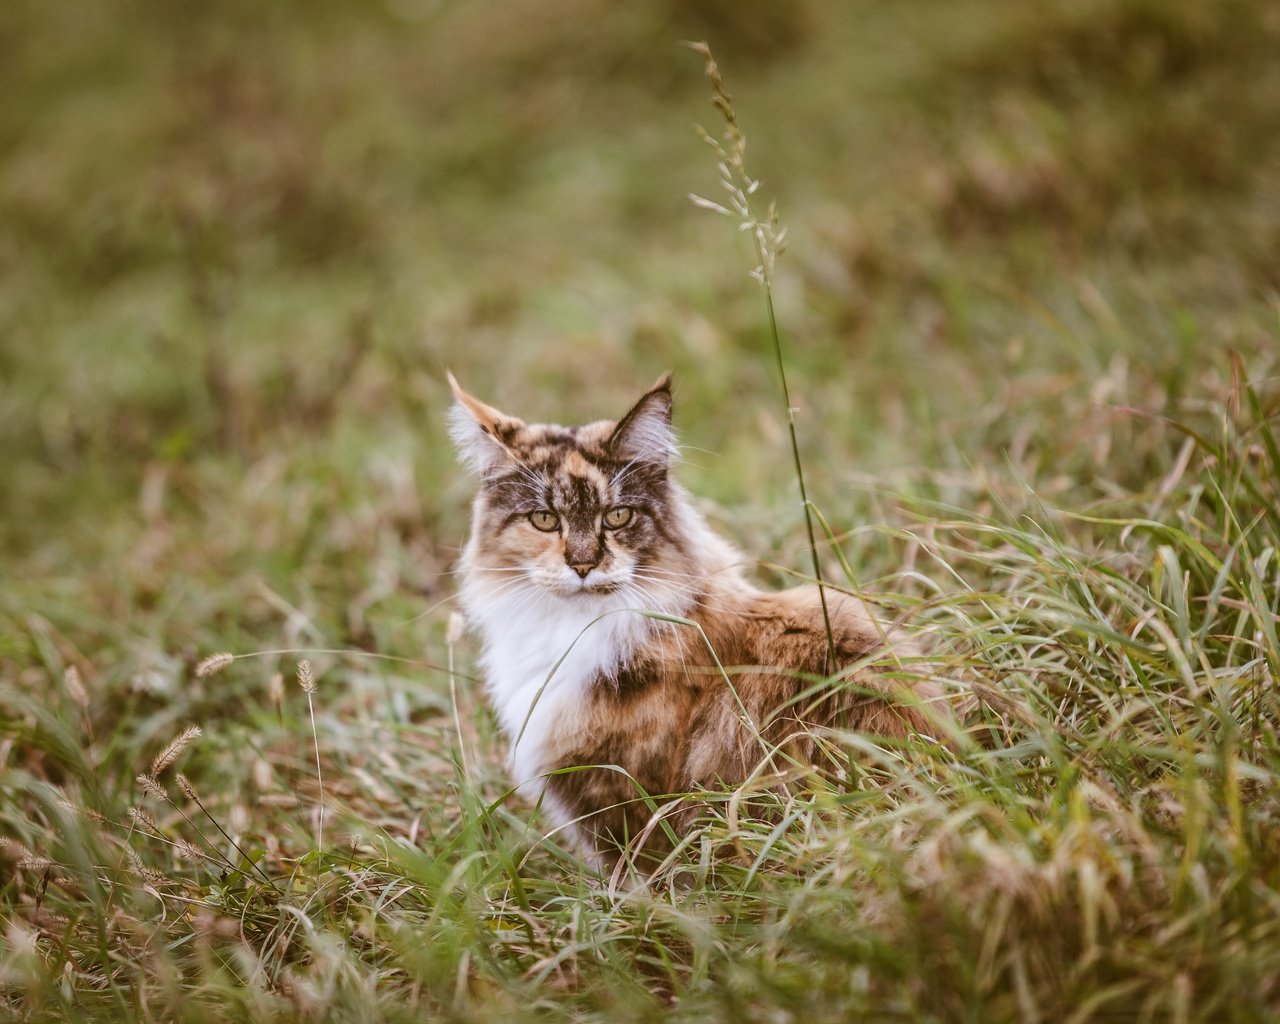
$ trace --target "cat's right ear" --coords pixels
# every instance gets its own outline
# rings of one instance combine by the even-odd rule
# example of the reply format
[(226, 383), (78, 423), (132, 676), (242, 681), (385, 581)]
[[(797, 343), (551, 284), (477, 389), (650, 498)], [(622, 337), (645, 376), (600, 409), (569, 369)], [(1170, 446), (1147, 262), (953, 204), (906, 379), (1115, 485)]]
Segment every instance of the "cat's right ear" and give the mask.
[(517, 460), (510, 447), (511, 441), (517, 431), (524, 426), (523, 421), (507, 415), (479, 400), (464, 391), (450, 372), (445, 371), (456, 402), (450, 410), (450, 433), (460, 460), (466, 467), (484, 477)]

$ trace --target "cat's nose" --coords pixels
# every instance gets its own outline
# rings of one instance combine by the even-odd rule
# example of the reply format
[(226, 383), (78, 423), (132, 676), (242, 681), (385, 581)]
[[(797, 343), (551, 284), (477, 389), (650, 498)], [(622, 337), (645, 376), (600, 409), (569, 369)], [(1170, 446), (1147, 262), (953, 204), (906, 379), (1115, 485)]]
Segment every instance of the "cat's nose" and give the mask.
[(585, 579), (594, 567), (596, 563), (584, 562), (570, 563), (570, 567), (576, 572), (579, 577)]

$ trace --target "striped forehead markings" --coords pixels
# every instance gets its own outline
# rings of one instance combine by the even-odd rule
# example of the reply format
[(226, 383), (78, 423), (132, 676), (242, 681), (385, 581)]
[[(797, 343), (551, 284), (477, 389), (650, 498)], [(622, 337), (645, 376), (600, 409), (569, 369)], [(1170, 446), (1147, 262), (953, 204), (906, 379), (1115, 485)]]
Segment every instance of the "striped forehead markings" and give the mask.
[(561, 493), (564, 503), (562, 511), (572, 530), (595, 533), (597, 516), (603, 505), (600, 492), (597, 485), (599, 481), (575, 474), (568, 474), (557, 482), (557, 490)]
[[(665, 473), (658, 473), (659, 479), (650, 479), (655, 475), (647, 466), (630, 461), (619, 461), (602, 444), (600, 428), (608, 424), (594, 424), (584, 428), (569, 428), (536, 424), (523, 426), (511, 448), (522, 465), (492, 483), (495, 490), (514, 501), (517, 491), (536, 491), (541, 501), (559, 492), (571, 503), (590, 499), (593, 504), (611, 501), (613, 491), (619, 487), (634, 500), (639, 497), (659, 494), (665, 482)], [(575, 478), (588, 480), (595, 486), (587, 487), (576, 484), (566, 491), (565, 480)]]
[(580, 450), (575, 448), (568, 451), (564, 456), (559, 467), (561, 472), (567, 473), (572, 476), (596, 478), (603, 484), (605, 479), (599, 468), (586, 458)]

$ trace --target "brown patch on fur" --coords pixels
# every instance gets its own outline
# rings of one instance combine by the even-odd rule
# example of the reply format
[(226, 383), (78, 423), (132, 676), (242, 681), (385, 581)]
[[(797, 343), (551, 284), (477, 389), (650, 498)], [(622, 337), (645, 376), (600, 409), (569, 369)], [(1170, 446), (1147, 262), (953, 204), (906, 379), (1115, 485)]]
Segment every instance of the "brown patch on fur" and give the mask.
[[(609, 859), (644, 830), (652, 815), (643, 795), (657, 800), (697, 788), (739, 785), (771, 751), (779, 769), (791, 760), (808, 765), (815, 755), (815, 733), (830, 729), (856, 730), (901, 740), (917, 732), (936, 735), (947, 712), (935, 703), (926, 709), (917, 705), (942, 697), (941, 687), (922, 680), (897, 680), (888, 675), (881, 629), (855, 598), (828, 590), (832, 627), (840, 668), (854, 667), (840, 685), (822, 685), (827, 643), (816, 586), (773, 593), (747, 592), (735, 587), (707, 593), (688, 617), (699, 624), (727, 672), (721, 674), (697, 630), (677, 625), (660, 630), (645, 660), (595, 684), (588, 707), (556, 734), (553, 766), (615, 765), (627, 773), (601, 768), (550, 777), (547, 788), (574, 817), (587, 816), (579, 825), (598, 853)], [(651, 830), (646, 852), (658, 853), (666, 846), (661, 829)], [(895, 651), (908, 658), (918, 655), (914, 647), (895, 637)]]

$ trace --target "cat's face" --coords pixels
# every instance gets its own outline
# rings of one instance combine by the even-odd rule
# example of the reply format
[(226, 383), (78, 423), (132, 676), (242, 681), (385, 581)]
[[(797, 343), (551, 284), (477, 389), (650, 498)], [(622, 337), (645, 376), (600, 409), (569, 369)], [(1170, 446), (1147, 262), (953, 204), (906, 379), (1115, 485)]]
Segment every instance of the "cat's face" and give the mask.
[(603, 421), (577, 427), (525, 423), (472, 398), (450, 377), (456, 401), (451, 417), (451, 431), (462, 461), (481, 477), (466, 560), (469, 570), (492, 573), (495, 585), (517, 579), (563, 597), (624, 592), (647, 578), (675, 540), (670, 524), (668, 465), (672, 450), (670, 378), (665, 376), (619, 421)]

